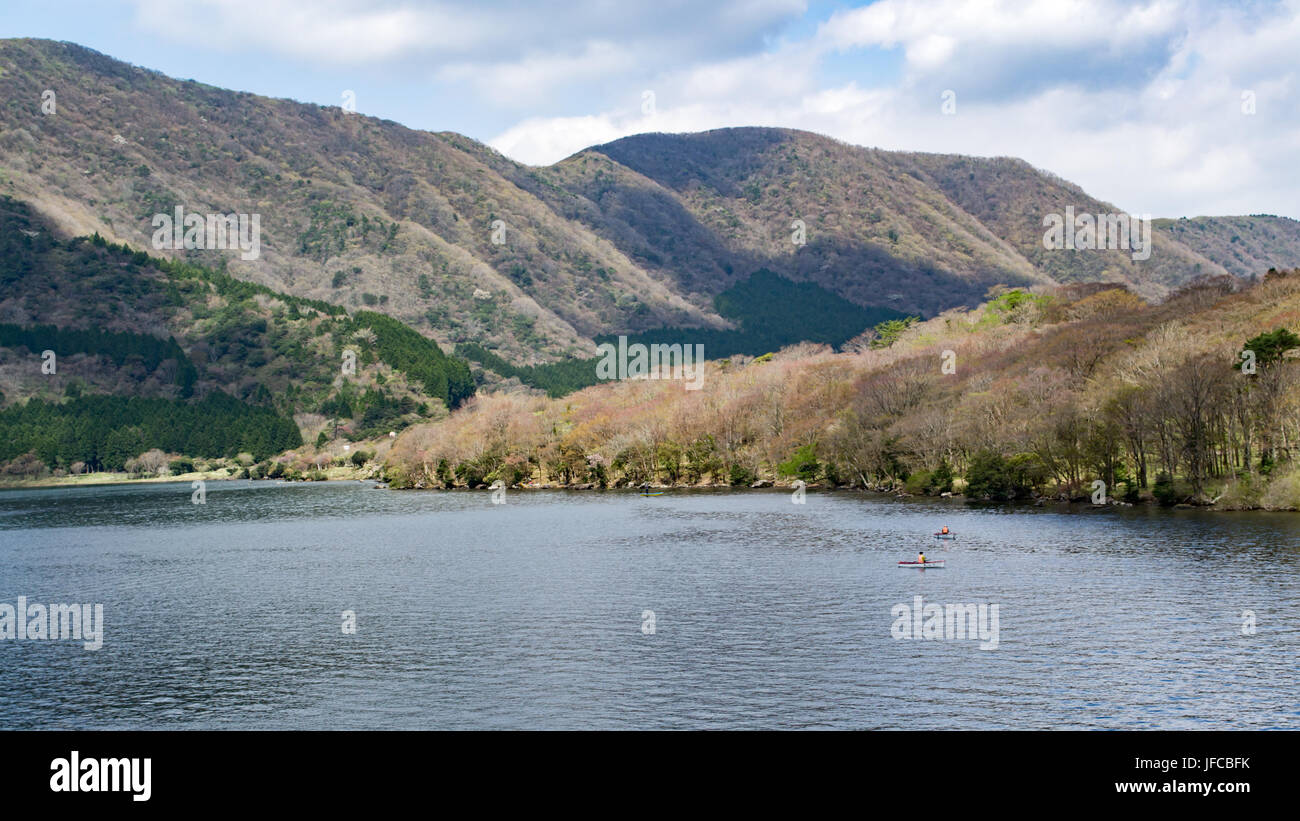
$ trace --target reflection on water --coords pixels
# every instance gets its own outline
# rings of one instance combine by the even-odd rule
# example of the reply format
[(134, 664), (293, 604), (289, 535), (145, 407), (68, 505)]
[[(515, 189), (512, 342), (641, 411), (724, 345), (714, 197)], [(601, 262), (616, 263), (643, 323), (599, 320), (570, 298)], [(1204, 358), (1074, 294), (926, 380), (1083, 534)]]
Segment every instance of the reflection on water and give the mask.
[[(1300, 726), (1297, 665), (1300, 647), (1300, 515), (1126, 509), (976, 508), (949, 501), (897, 501), (853, 493), (809, 493), (803, 506), (781, 492), (679, 492), (651, 498), (620, 492), (511, 491), (500, 506), (485, 492), (389, 492), (360, 483), (298, 484), (212, 482), (204, 505), (191, 504), (189, 483), (0, 492), (0, 603), (103, 603), (106, 623), (103, 649), (89, 652), (73, 641), (0, 640), (0, 728), (1211, 728)], [(982, 651), (974, 640), (894, 640), (891, 609), (918, 596), (927, 602), (999, 604), (999, 649)], [(919, 548), (948, 563), (942, 571), (899, 569)], [(937, 543), (929, 534), (946, 523), (959, 538)], [(357, 613), (356, 635), (340, 630), (345, 609)], [(1255, 635), (1241, 632), (1246, 609), (1259, 620)], [(655, 613), (655, 633), (642, 633), (644, 610)]]

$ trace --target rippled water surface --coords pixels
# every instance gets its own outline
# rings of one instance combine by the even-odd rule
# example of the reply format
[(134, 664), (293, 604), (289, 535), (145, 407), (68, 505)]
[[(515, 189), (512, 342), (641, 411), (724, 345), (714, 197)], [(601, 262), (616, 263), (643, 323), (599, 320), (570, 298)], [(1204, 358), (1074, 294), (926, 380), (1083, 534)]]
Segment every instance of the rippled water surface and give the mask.
[[(206, 505), (191, 505), (188, 483), (0, 492), (0, 603), (103, 603), (104, 647), (94, 652), (73, 641), (0, 640), (0, 728), (1292, 728), (1300, 726), (1300, 515), (1123, 509), (971, 508), (955, 502), (897, 501), (847, 492), (808, 494), (805, 506), (781, 492), (680, 492), (652, 498), (617, 492), (511, 491), (499, 506), (484, 492), (391, 492), (356, 483), (209, 483)], [(892, 607), (923, 602), (998, 604), (998, 648), (983, 651), (977, 639), (894, 639)], [(897, 568), (920, 547), (948, 564), (942, 571)], [(959, 538), (939, 544), (928, 535), (946, 523)], [(357, 613), (356, 635), (340, 630), (345, 609)], [(1254, 611), (1258, 630), (1242, 634), (1245, 610)], [(654, 612), (654, 634), (642, 632), (645, 610)]]

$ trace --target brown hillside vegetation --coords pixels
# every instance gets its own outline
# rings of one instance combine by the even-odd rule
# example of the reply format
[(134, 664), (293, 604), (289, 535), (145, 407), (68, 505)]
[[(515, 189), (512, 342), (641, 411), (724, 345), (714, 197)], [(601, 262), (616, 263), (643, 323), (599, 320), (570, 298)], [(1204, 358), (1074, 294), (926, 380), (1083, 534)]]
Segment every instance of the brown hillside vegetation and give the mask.
[[(855, 303), (930, 317), (950, 308), (975, 306), (993, 284), (1028, 287), (1091, 281), (1113, 281), (1153, 300), (1200, 276), (1252, 275), (1300, 264), (1300, 222), (1279, 218), (1205, 218), (1157, 226), (1150, 260), (1135, 261), (1127, 251), (1045, 250), (1043, 216), (1064, 211), (1111, 214), (1119, 209), (1024, 161), (873, 150), (804, 132), (766, 128), (723, 129), (694, 135), (645, 134), (588, 149), (550, 167), (528, 168), (461, 134), (424, 132), (338, 108), (273, 99), (170, 78), (69, 43), (14, 38), (0, 42), (0, 192), (33, 204), (64, 237), (94, 234), (149, 250), (155, 215), (175, 212), (260, 214), (262, 242), (257, 260), (220, 250), (159, 250), (292, 295), (389, 313), (446, 345), (473, 341), (519, 365), (591, 354), (593, 337), (665, 327), (725, 328), (711, 298), (763, 268), (799, 282), (814, 282)], [(796, 219), (807, 228), (803, 246), (791, 241)], [(54, 114), (41, 110), (45, 91), (57, 94)]]
[[(964, 476), (968, 496), (997, 499), (1039, 496), (1086, 498), (1099, 478), (1110, 498), (1138, 499), (1291, 509), (1300, 508), (1300, 474), (1292, 469), (1291, 454), (1300, 433), (1300, 404), (1295, 394), (1296, 366), (1281, 347), (1251, 342), (1259, 360), (1254, 375), (1243, 372), (1240, 355), (1248, 339), (1300, 324), (1300, 272), (1272, 272), (1255, 287), (1237, 291), (1238, 281), (1223, 277), (1187, 287), (1155, 306), (1120, 288), (1084, 284), (1038, 293), (1008, 289), (974, 310), (953, 310), (911, 328), (891, 348), (839, 354), (804, 344), (770, 357), (709, 362), (702, 389), (688, 392), (679, 381), (636, 380), (599, 385), (558, 400), (515, 394), (481, 395), (443, 421), (411, 428), (395, 442), (386, 470), (394, 486), (430, 488), (489, 483), (621, 486), (646, 482), (672, 484), (747, 484), (760, 479), (799, 479), (826, 484), (940, 493), (952, 488), (952, 475)], [(955, 355), (955, 373), (944, 373), (945, 351)]]

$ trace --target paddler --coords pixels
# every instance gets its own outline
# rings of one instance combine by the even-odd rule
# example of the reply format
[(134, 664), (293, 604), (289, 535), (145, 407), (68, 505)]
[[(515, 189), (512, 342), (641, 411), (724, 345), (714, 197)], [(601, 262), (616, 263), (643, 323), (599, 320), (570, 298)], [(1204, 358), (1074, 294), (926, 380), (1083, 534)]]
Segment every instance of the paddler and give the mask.
[(918, 563), (922, 564), (926, 563), (926, 559), (923, 551), (918, 554)]
[(941, 533), (942, 535), (946, 535), (950, 532), (948, 526), (943, 526), (941, 529)]

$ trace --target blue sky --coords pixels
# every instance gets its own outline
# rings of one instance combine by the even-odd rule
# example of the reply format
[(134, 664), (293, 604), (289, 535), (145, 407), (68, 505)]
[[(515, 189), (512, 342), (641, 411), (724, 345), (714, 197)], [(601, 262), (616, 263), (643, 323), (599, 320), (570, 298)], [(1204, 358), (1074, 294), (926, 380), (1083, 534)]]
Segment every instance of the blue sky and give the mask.
[[(1112, 1), (1108, 0), (879, 0), (869, 3), (786, 0), (611, 0), (551, 3), (381, 0), (7, 0), (0, 15), (0, 36), (30, 36), (72, 41), (172, 76), (272, 96), (336, 105), (352, 90), (358, 111), (423, 129), (457, 131), (486, 142), (521, 162), (547, 164), (589, 145), (642, 131), (691, 131), (737, 125), (778, 125), (825, 133), (851, 143), (891, 149), (1017, 156), (1079, 184), (1089, 192), (1126, 210), (1158, 216), (1271, 212), (1300, 218), (1300, 69), (1294, 55), (1300, 39), (1300, 0), (1224, 4), (1191, 0)], [(950, 114), (941, 110), (945, 91), (956, 104)]]

